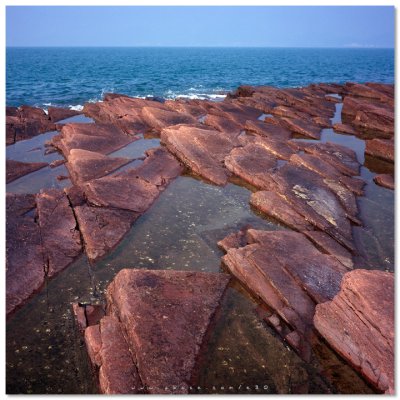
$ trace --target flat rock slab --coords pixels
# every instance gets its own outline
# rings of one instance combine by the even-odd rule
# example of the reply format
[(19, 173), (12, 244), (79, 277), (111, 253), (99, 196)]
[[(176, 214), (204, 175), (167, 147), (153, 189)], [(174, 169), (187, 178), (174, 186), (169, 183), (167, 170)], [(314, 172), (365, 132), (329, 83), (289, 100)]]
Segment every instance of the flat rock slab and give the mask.
[(131, 160), (127, 158), (112, 158), (99, 153), (80, 149), (71, 149), (68, 156), (68, 163), (66, 164), (72, 180), (76, 184), (81, 184), (90, 180), (102, 177), (102, 176), (107, 175), (113, 171), (130, 162)]
[(48, 116), (52, 122), (57, 122), (80, 114), (82, 113), (78, 111), (65, 108), (57, 107), (48, 107)]
[(378, 139), (373, 139), (371, 140), (366, 140), (366, 144), (365, 153), (371, 156), (379, 158), (390, 162), (394, 162), (394, 154), (395, 150), (394, 145), (394, 140)]
[(276, 172), (273, 177), (278, 187), (277, 192), (285, 197), (297, 211), (301, 215), (318, 229), (324, 231), (349, 249), (353, 250), (351, 228), (350, 222), (346, 212), (337, 196), (324, 182), (319, 175), (309, 170), (295, 166), (291, 163), (287, 163)]
[(172, 155), (163, 147), (157, 147), (146, 151), (146, 158), (140, 166), (122, 173), (120, 174), (123, 175), (138, 177), (156, 186), (161, 189), (167, 186), (169, 182), (178, 176), (183, 172), (183, 168), (176, 158)]
[(48, 164), (44, 162), (34, 163), (28, 163), (7, 159), (6, 162), (6, 182), (7, 184), (25, 175), (40, 169), (48, 165)]
[(141, 113), (142, 118), (149, 126), (155, 130), (159, 131), (163, 129), (173, 125), (184, 124), (192, 124), (197, 122), (197, 119), (191, 115), (173, 111), (169, 110), (164, 110), (159, 108), (149, 107), (143, 107)]
[(44, 132), (55, 130), (55, 125), (49, 118), (42, 109), (28, 106), (20, 106), (22, 107), (12, 109), (13, 111), (9, 111), (6, 116), (6, 144), (9, 145), (21, 140), (29, 139)]
[(277, 140), (273, 138), (245, 135), (238, 138), (239, 142), (244, 146), (247, 144), (252, 143), (256, 145), (261, 147), (269, 152), (273, 156), (278, 159), (285, 160), (289, 160), (291, 156), (295, 153), (295, 149), (291, 146), (290, 141)]
[(126, 175), (120, 175), (118, 176), (108, 176), (90, 181), (83, 184), (82, 188), (89, 204), (100, 207), (115, 208), (131, 211), (137, 213), (142, 213), (147, 210), (154, 201), (159, 196), (159, 191), (156, 185), (150, 183), (139, 177)]
[(6, 199), (6, 208), (7, 212), (6, 225), (6, 309), (7, 315), (10, 315), (16, 308), (20, 306), (34, 293), (40, 289), (44, 282), (45, 276), (44, 254), (41, 243), (39, 226), (34, 220), (34, 216), (25, 214), (36, 207), (35, 195), (17, 194), (7, 194)]
[(218, 131), (209, 129), (202, 129), (197, 127), (181, 125), (176, 127), (164, 129), (161, 133), (161, 141), (168, 149), (172, 153), (195, 173), (217, 185), (226, 185), (228, 177), (228, 172), (225, 168), (223, 162), (225, 157), (231, 151), (235, 144), (230, 137)]
[(301, 233), (305, 234), (317, 248), (321, 249), (321, 251), (332, 256), (347, 268), (352, 269), (354, 265), (352, 259), (351, 253), (328, 235), (326, 233), (319, 231), (312, 231), (308, 230)]
[(103, 154), (107, 154), (115, 151), (125, 146), (135, 140), (136, 138), (125, 133), (121, 129), (114, 125), (110, 124), (82, 124), (74, 123), (63, 126), (61, 134), (56, 136), (52, 139), (52, 143), (55, 147), (59, 148), (67, 159), (71, 150), (74, 149), (79, 149), (86, 150)]
[(81, 205), (74, 208), (77, 219), (79, 224), (79, 228), (85, 244), (85, 250), (89, 260), (96, 261), (103, 257), (110, 251), (117, 246), (124, 236), (130, 229), (133, 222), (138, 218), (139, 214), (126, 210), (111, 209), (99, 207), (91, 207), (87, 205)]
[[(124, 351), (118, 351), (119, 357), (101, 358), (102, 366), (99, 376), (101, 392), (107, 393), (110, 387), (120, 387), (119, 393), (128, 392), (135, 381), (132, 374), (125, 374), (129, 367), (129, 363), (118, 364), (118, 360), (127, 360), (127, 353), (131, 358), (131, 367), (136, 364), (141, 383), (145, 386), (148, 393), (158, 394), (173, 393), (188, 393), (197, 358), (210, 322), (219, 304), (230, 277), (224, 274), (175, 271), (157, 271), (125, 269), (117, 274), (107, 291), (107, 299), (110, 316), (103, 318), (100, 323), (101, 345), (98, 353), (102, 354), (104, 348), (113, 348), (117, 339), (122, 349), (121, 340), (115, 332), (108, 336), (103, 334), (105, 322), (112, 317), (113, 325), (118, 322), (127, 344)], [(121, 375), (126, 376), (125, 385), (120, 385)], [(98, 347), (99, 340), (94, 340)]]
[(314, 320), (315, 326), (332, 347), (379, 390), (394, 395), (394, 274), (381, 271), (356, 270), (346, 274), (343, 278), (339, 294), (331, 301), (317, 306)]
[(259, 191), (251, 194), (250, 204), (258, 210), (267, 215), (277, 220), (286, 226), (297, 231), (309, 230), (313, 230), (314, 226), (310, 223), (292, 207), (290, 203), (286, 201), (285, 197), (271, 191)]
[(378, 185), (384, 187), (388, 189), (394, 190), (395, 186), (395, 183), (393, 175), (387, 174), (379, 174), (374, 177), (374, 182)]
[(257, 144), (251, 143), (243, 147), (234, 148), (226, 158), (225, 156), (225, 165), (228, 170), (250, 184), (259, 189), (271, 189), (275, 183), (271, 178), (271, 171), (277, 164), (276, 158), (267, 150), (264, 147)]
[(295, 133), (314, 139), (320, 139), (320, 134), (321, 130), (319, 126), (310, 121), (305, 121), (300, 119), (288, 118), (284, 117), (280, 119), (281, 125), (286, 128)]
[(257, 121), (247, 120), (244, 128), (248, 131), (253, 132), (258, 135), (263, 137), (272, 138), (278, 140), (287, 140), (291, 138), (292, 134), (290, 130), (283, 127), (278, 124), (270, 123), (261, 121)]
[(240, 134), (242, 130), (242, 126), (236, 122), (230, 119), (220, 115), (208, 114), (204, 120), (204, 124), (205, 124), (219, 131), (223, 132), (234, 139)]
[(39, 221), (40, 231), (44, 251), (46, 255), (47, 265), (47, 275), (51, 277), (62, 270), (75, 260), (81, 252), (82, 246), (79, 232), (72, 208), (71, 208), (67, 197), (62, 190), (54, 189), (47, 189), (41, 191), (36, 198)]
[(331, 299), (339, 290), (340, 283), (343, 273), (347, 271), (339, 262), (329, 255), (320, 252), (300, 233), (284, 231), (258, 231), (250, 229), (246, 232), (247, 244), (243, 247), (229, 249), (223, 258), (223, 262), (234, 275), (256, 296), (260, 298), (280, 316), (299, 336), (299, 341), (295, 348), (306, 360), (309, 355), (309, 339), (312, 329), (315, 303)]

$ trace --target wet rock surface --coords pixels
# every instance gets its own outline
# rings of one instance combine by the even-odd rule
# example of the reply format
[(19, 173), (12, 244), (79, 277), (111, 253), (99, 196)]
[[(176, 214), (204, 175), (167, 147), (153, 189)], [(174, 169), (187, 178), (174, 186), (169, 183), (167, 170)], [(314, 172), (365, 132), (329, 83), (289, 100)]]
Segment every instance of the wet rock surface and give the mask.
[(44, 167), (48, 165), (47, 163), (27, 163), (6, 159), (6, 183), (9, 183), (25, 175), (35, 171)]
[(64, 108), (58, 107), (49, 107), (48, 110), (48, 114), (49, 118), (52, 122), (56, 122), (81, 114), (79, 111)]
[(314, 320), (315, 326), (328, 343), (366, 377), (377, 389), (390, 394), (394, 394), (394, 275), (388, 272), (378, 271), (355, 270), (346, 274), (343, 279), (340, 292), (329, 302), (317, 306)]
[[(211, 318), (221, 298), (227, 279), (224, 274), (199, 273), (190, 270), (218, 271), (219, 254), (216, 244), (227, 253), (223, 258), (224, 265), (244, 286), (239, 290), (249, 300), (254, 295), (269, 312), (259, 311), (263, 321), (278, 335), (274, 341), (284, 348), (281, 338), (311, 367), (317, 355), (328, 352), (315, 334), (314, 317), (316, 304), (334, 303), (344, 274), (353, 267), (382, 268), (377, 259), (390, 264), (390, 218), (381, 219), (393, 192), (384, 188), (393, 188), (393, 121), (394, 94), (393, 85), (369, 84), (319, 84), (301, 88), (241, 87), (221, 102), (190, 100), (135, 99), (119, 94), (105, 94), (103, 102), (85, 104), (84, 113), (96, 122), (57, 124), (60, 134), (38, 140), (39, 147), (27, 144), (13, 150), (10, 164), (50, 161), (56, 175), (65, 179), (65, 190), (45, 189), (37, 195), (7, 195), (7, 312), (9, 316), (35, 293), (48, 282), (68, 291), (79, 293), (76, 283), (81, 279), (88, 283), (84, 290), (100, 303), (82, 302), (73, 308), (83, 330), (90, 360), (99, 371), (99, 391), (106, 393), (151, 393), (188, 392), (191, 384), (211, 377), (220, 383), (223, 376), (256, 383), (263, 364), (267, 372), (268, 393), (294, 393), (336, 392), (318, 379), (317, 387), (308, 384), (307, 377), (296, 376), (292, 382), (292, 370), (279, 379), (257, 343), (246, 348), (246, 360), (216, 357), (223, 367), (216, 367), (215, 354), (206, 355), (216, 371), (200, 372), (209, 334), (217, 344), (219, 337)], [(7, 107), (7, 145), (55, 128), (54, 122), (68, 115), (69, 110), (49, 109), (49, 115), (31, 107)], [(178, 178), (200, 183), (193, 174), (219, 187), (203, 184), (210, 192), (196, 210), (181, 214), (167, 186), (185, 171), (193, 175)], [(245, 342), (266, 334), (266, 327), (256, 321), (249, 327), (250, 316), (228, 314), (224, 320), (237, 330), (231, 339)], [(360, 386), (351, 386), (343, 376), (352, 376), (349, 369), (343, 374), (327, 372), (327, 379), (341, 392), (355, 392)], [(102, 311), (103, 293), (97, 289), (113, 278), (116, 271), (131, 264), (130, 259), (137, 259), (137, 267), (119, 273), (107, 294), (108, 308), (106, 318)], [(172, 214), (183, 224), (178, 226), (186, 232), (188, 223), (197, 232), (175, 242)], [(247, 208), (248, 218), (237, 225), (237, 215), (229, 211), (237, 201)], [(216, 227), (207, 214), (216, 201), (221, 202), (220, 224)], [(155, 220), (164, 236), (148, 238), (156, 212), (161, 213)], [(364, 374), (383, 391), (389, 373), (371, 379), (368, 371)], [(70, 271), (80, 277), (67, 290), (58, 275), (63, 269), (62, 278), (68, 282)], [(246, 196), (237, 198), (238, 184), (251, 189)], [(369, 168), (386, 162), (371, 172), (363, 164), (365, 142)], [(228, 198), (214, 196), (221, 191), (237, 193)], [(134, 241), (134, 250), (125, 260), (123, 253)], [(78, 296), (64, 296), (62, 302), (80, 301)], [(24, 308), (37, 307), (36, 296)], [(190, 261), (199, 254), (205, 255), (197, 263)], [(36, 181), (42, 179), (38, 171), (31, 174)], [(160, 268), (165, 271), (145, 271), (140, 268)], [(45, 188), (57, 187), (55, 182), (46, 182)], [(170, 268), (184, 269), (190, 272), (172, 272)], [(194, 218), (201, 210), (204, 221)], [(380, 222), (385, 228), (383, 232), (377, 229)], [(283, 229), (279, 231), (263, 231), (259, 229)], [(83, 250), (84, 256), (72, 263)], [(120, 265), (115, 271), (115, 259)], [(382, 287), (379, 279), (376, 290)]]
[(42, 109), (28, 106), (22, 106), (17, 108), (7, 108), (6, 117), (6, 145), (12, 144), (18, 141), (28, 139), (41, 133), (42, 133), (56, 129), (54, 124)]
[(107, 292), (108, 308), (110, 315), (101, 319), (99, 328), (100, 340), (97, 334), (94, 340), (92, 331), (96, 329), (91, 327), (86, 335), (86, 342), (95, 363), (101, 363), (99, 374), (100, 390), (104, 393), (134, 393), (139, 391), (139, 387), (144, 387), (147, 393), (188, 393), (195, 362), (211, 319), (217, 308), (230, 277), (222, 274), (175, 271), (161, 271), (129, 270), (125, 269), (118, 273)]

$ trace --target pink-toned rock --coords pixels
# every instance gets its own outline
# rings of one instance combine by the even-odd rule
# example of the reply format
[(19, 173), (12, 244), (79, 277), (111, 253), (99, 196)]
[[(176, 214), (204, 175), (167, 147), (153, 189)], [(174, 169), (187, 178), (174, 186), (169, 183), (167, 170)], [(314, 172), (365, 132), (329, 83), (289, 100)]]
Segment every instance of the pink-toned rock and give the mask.
[(98, 207), (92, 207), (85, 205), (81, 205), (74, 208), (76, 216), (78, 221), (81, 234), (85, 243), (85, 250), (89, 260), (96, 261), (104, 256), (110, 251), (116, 247), (123, 237), (129, 230), (132, 224), (137, 218), (139, 214), (126, 210), (121, 210)]
[(86, 328), (84, 332), (84, 336), (87, 350), (89, 357), (93, 365), (100, 367), (101, 365), (101, 361), (100, 352), (102, 344), (100, 330), (100, 325), (94, 325)]
[(218, 242), (217, 244), (219, 248), (226, 252), (231, 248), (239, 248), (245, 246), (247, 242), (245, 237), (246, 233), (247, 230), (251, 228), (247, 227), (243, 228), (238, 232), (234, 232)]
[(68, 156), (68, 162), (66, 165), (70, 174), (72, 181), (77, 184), (81, 184), (87, 181), (98, 178), (108, 174), (133, 160), (126, 158), (116, 158), (108, 157), (102, 154), (86, 150), (78, 149), (71, 149)]
[(346, 269), (332, 257), (321, 253), (300, 233), (285, 231), (257, 231), (249, 228), (246, 235), (248, 244), (241, 248), (231, 248), (223, 258), (223, 262), (229, 269), (252, 293), (260, 298), (284, 320), (299, 337), (298, 343), (292, 342), (292, 344), (305, 360), (309, 357), (309, 342), (312, 332), (315, 303), (331, 299), (338, 292), (341, 279)]
[[(99, 372), (99, 384), (101, 393), (108, 394), (134, 394), (140, 392), (141, 382), (137, 369), (133, 361), (133, 356), (123, 333), (121, 324), (116, 318), (109, 316), (105, 316), (100, 322), (101, 347), (98, 353), (100, 357), (101, 366)], [(95, 351), (98, 347), (99, 339), (87, 343), (93, 344), (91, 352), (95, 353)]]
[(13, 111), (9, 111), (6, 117), (6, 145), (12, 144), (18, 141), (28, 139), (45, 132), (55, 130), (55, 125), (51, 122), (49, 118), (42, 109), (28, 106), (21, 106), (21, 107), (12, 109)]
[(35, 196), (24, 194), (7, 194), (6, 197), (6, 299), (6, 312), (8, 317), (16, 308), (21, 306), (30, 296), (41, 288), (44, 282), (45, 276), (44, 256), (41, 243), (39, 226), (35, 223), (34, 217), (25, 213), (35, 208)]
[(41, 190), (36, 198), (41, 238), (47, 262), (47, 275), (51, 277), (65, 268), (81, 253), (82, 246), (81, 244), (80, 235), (72, 209), (69, 204), (68, 199), (62, 190), (54, 189)]
[(394, 190), (395, 186), (395, 183), (393, 175), (387, 174), (379, 174), (374, 177), (374, 182), (378, 185), (379, 185), (388, 189)]
[(173, 125), (184, 124), (193, 124), (197, 122), (197, 119), (190, 115), (178, 112), (170, 111), (152, 107), (143, 107), (141, 113), (142, 119), (152, 128), (157, 131), (161, 131), (162, 129)]
[(280, 119), (281, 125), (286, 128), (295, 133), (314, 139), (320, 139), (320, 134), (321, 130), (320, 127), (310, 121), (307, 122), (303, 120), (299, 119), (289, 118), (284, 117)]
[(49, 119), (53, 122), (57, 122), (77, 115), (82, 114), (78, 111), (59, 107), (48, 107), (48, 115)]
[(326, 233), (319, 231), (312, 231), (308, 230), (301, 232), (304, 234), (313, 242), (316, 247), (320, 249), (325, 253), (330, 255), (336, 259), (348, 269), (352, 269), (354, 264), (353, 265), (352, 257), (351, 253), (342, 246), (328, 235)]
[(203, 123), (219, 131), (223, 132), (234, 139), (240, 134), (242, 130), (242, 126), (232, 120), (220, 115), (208, 114)]
[(205, 109), (201, 104), (194, 102), (190, 100), (186, 101), (184, 100), (177, 99), (173, 100), (168, 100), (164, 103), (167, 107), (173, 111), (179, 112), (181, 113), (190, 115), (196, 118), (198, 118), (206, 115), (207, 111)]
[(159, 196), (159, 191), (155, 185), (146, 181), (139, 177), (126, 175), (108, 176), (101, 178), (92, 180), (83, 184), (82, 187), (89, 204), (99, 207), (106, 207), (132, 211), (136, 213), (141, 213), (147, 210), (154, 201)]
[(25, 175), (38, 170), (48, 165), (48, 164), (44, 162), (32, 163), (28, 163), (7, 159), (6, 162), (6, 182), (7, 184)]
[(84, 332), (87, 327), (87, 322), (85, 314), (85, 307), (81, 305), (78, 303), (72, 303), (72, 308), (75, 320), (78, 327), (79, 331)]
[(336, 132), (343, 133), (351, 135), (357, 135), (357, 133), (355, 129), (351, 125), (340, 123), (335, 123), (333, 126), (334, 131)]
[(183, 168), (173, 155), (172, 156), (165, 148), (159, 147), (145, 151), (147, 156), (143, 163), (136, 168), (129, 170), (120, 174), (120, 175), (133, 176), (138, 177), (158, 187), (160, 190), (168, 185), (170, 181), (178, 176), (183, 172)]
[(331, 301), (317, 306), (314, 321), (315, 327), (334, 349), (379, 390), (393, 395), (395, 389), (394, 384), (394, 274), (380, 271), (356, 270), (346, 274), (343, 278), (339, 294)]
[(239, 142), (244, 146), (251, 143), (261, 147), (270, 153), (270, 154), (278, 159), (285, 160), (289, 160), (290, 158), (295, 152), (294, 148), (291, 146), (289, 141), (276, 140), (273, 138), (245, 135), (238, 138)]
[(243, 147), (234, 148), (226, 158), (225, 156), (225, 165), (229, 171), (259, 189), (269, 190), (274, 186), (274, 182), (271, 178), (271, 170), (276, 166), (277, 162), (276, 158), (262, 146), (251, 143)]
[(229, 137), (218, 131), (191, 126), (180, 125), (180, 126), (164, 129), (161, 133), (161, 142), (165, 144), (169, 151), (175, 155), (180, 161), (186, 165), (195, 173), (217, 185), (224, 185), (227, 183), (228, 173), (224, 166), (223, 161), (226, 155), (231, 151), (235, 144)]
[(314, 123), (320, 127), (321, 128), (330, 128), (332, 125), (331, 121), (329, 118), (323, 117), (313, 117), (312, 119), (313, 123)]
[(116, 126), (111, 124), (80, 124), (74, 123), (63, 126), (61, 133), (53, 138), (51, 143), (60, 150), (68, 160), (69, 152), (73, 149), (80, 149), (105, 154), (113, 152), (125, 146), (135, 140), (135, 138), (126, 134)]
[(250, 204), (258, 210), (267, 215), (277, 220), (292, 229), (299, 231), (314, 229), (313, 225), (308, 222), (303, 216), (298, 213), (284, 197), (274, 192), (268, 191), (260, 191), (252, 194), (250, 200)]
[(371, 140), (366, 140), (366, 146), (365, 153), (371, 156), (379, 158), (390, 162), (394, 162), (394, 141), (390, 140), (380, 139), (373, 139)]
[(260, 117), (261, 113), (258, 109), (244, 105), (235, 104), (230, 101), (225, 101), (221, 102), (205, 102), (204, 106), (207, 110), (209, 114), (219, 115), (232, 120), (237, 124), (243, 127), (247, 120), (257, 120), (258, 117)]
[[(212, 317), (216, 310), (229, 280), (229, 276), (222, 274), (161, 270), (157, 271), (125, 269), (118, 273), (107, 289), (107, 299), (110, 316), (103, 318), (100, 323), (101, 345), (100, 353), (102, 362), (99, 376), (100, 388), (103, 393), (110, 393), (110, 388), (114, 388), (113, 392), (129, 393), (132, 380), (130, 375), (124, 375), (130, 365), (137, 367), (141, 382), (147, 388), (147, 392), (155, 394), (170, 393), (188, 393), (194, 371), (196, 360)], [(126, 347), (122, 349), (120, 336), (126, 338)], [(104, 329), (111, 321), (115, 330)], [(108, 356), (104, 354), (105, 349), (109, 349)], [(121, 336), (116, 329), (117, 325), (120, 329)], [(123, 375), (125, 380), (121, 382)]]
[(248, 131), (256, 133), (256, 134), (264, 137), (271, 138), (278, 140), (287, 140), (292, 136), (291, 131), (279, 125), (271, 123), (260, 121), (255, 121), (247, 120), (244, 128)]

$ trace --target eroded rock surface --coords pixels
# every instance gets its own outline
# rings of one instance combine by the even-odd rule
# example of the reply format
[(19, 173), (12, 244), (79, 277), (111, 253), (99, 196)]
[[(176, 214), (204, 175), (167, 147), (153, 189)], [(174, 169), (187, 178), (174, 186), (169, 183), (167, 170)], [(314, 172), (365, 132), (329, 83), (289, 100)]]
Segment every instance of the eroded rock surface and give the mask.
[(395, 183), (393, 175), (387, 174), (379, 174), (374, 177), (374, 181), (376, 184), (389, 189), (394, 190), (395, 186)]
[(40, 234), (44, 251), (46, 256), (45, 259), (47, 271), (47, 275), (51, 277), (65, 268), (81, 253), (82, 246), (80, 236), (72, 208), (70, 206), (68, 199), (62, 190), (54, 189), (41, 190), (36, 199), (39, 219)]
[(89, 327), (85, 333), (86, 343), (94, 363), (100, 366), (99, 378), (100, 390), (104, 393), (134, 393), (139, 381), (148, 393), (188, 393), (196, 360), (212, 317), (216, 310), (229, 280), (228, 276), (224, 274), (172, 271), (157, 271), (125, 269), (117, 274), (107, 291), (107, 298), (109, 315), (101, 319), (99, 329), (95, 326)]
[(356, 270), (346, 274), (343, 279), (340, 292), (329, 302), (317, 306), (314, 320), (315, 326), (321, 334), (337, 352), (351, 364), (378, 389), (389, 394), (394, 394), (394, 275), (388, 272), (378, 271)]
[(309, 342), (312, 329), (315, 304), (332, 299), (339, 290), (341, 278), (347, 269), (333, 257), (317, 250), (303, 234), (289, 231), (260, 231), (249, 229), (246, 233), (246, 246), (228, 249), (222, 260), (232, 274), (236, 276), (252, 293), (260, 298), (280, 316), (292, 329), (299, 340), (293, 341), (293, 332), (289, 340), (295, 348), (306, 360), (309, 356)]
[(25, 175), (40, 169), (48, 165), (48, 164), (44, 162), (32, 163), (28, 163), (7, 159), (6, 162), (6, 182), (7, 184)]

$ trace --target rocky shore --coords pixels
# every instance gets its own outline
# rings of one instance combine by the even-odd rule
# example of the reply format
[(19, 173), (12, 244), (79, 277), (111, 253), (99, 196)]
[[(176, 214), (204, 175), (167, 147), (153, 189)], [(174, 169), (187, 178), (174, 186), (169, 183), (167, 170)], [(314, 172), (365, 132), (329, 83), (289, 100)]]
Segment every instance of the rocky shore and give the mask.
[[(47, 111), (27, 106), (6, 108), (6, 149), (16, 149), (26, 141), (39, 139), (45, 132), (54, 132), (35, 149), (27, 149), (18, 160), (7, 156), (6, 172), (7, 184), (17, 184), (37, 173), (34, 180), (41, 190), (7, 191), (6, 304), (9, 319), (50, 281), (84, 254), (93, 268), (116, 248), (173, 181), (184, 174), (222, 188), (232, 182), (250, 189), (249, 202), (254, 212), (279, 226), (282, 230), (270, 231), (248, 226), (212, 239), (223, 251), (220, 273), (137, 267), (129, 264), (117, 274), (108, 287), (101, 307), (74, 303), (74, 311), (101, 393), (191, 393), (196, 384), (198, 364), (215, 323), (229, 281), (235, 280), (269, 312), (262, 320), (309, 365), (315, 357), (316, 342), (324, 341), (378, 392), (394, 393), (394, 273), (379, 271), (386, 268), (371, 261), (366, 236), (370, 231), (359, 207), (370, 185), (378, 185), (388, 191), (394, 190), (394, 86), (375, 83), (315, 84), (302, 88), (240, 87), (223, 101), (139, 99), (117, 94), (106, 94), (102, 102), (86, 103), (82, 112), (53, 108)], [(126, 151), (146, 138), (156, 138), (159, 146), (146, 149), (143, 156)], [(364, 161), (379, 166), (368, 183), (362, 173)], [(347, 135), (363, 146), (361, 152), (340, 140)], [(76, 122), (83, 115), (91, 121)], [(339, 109), (341, 119), (334, 121)]]

